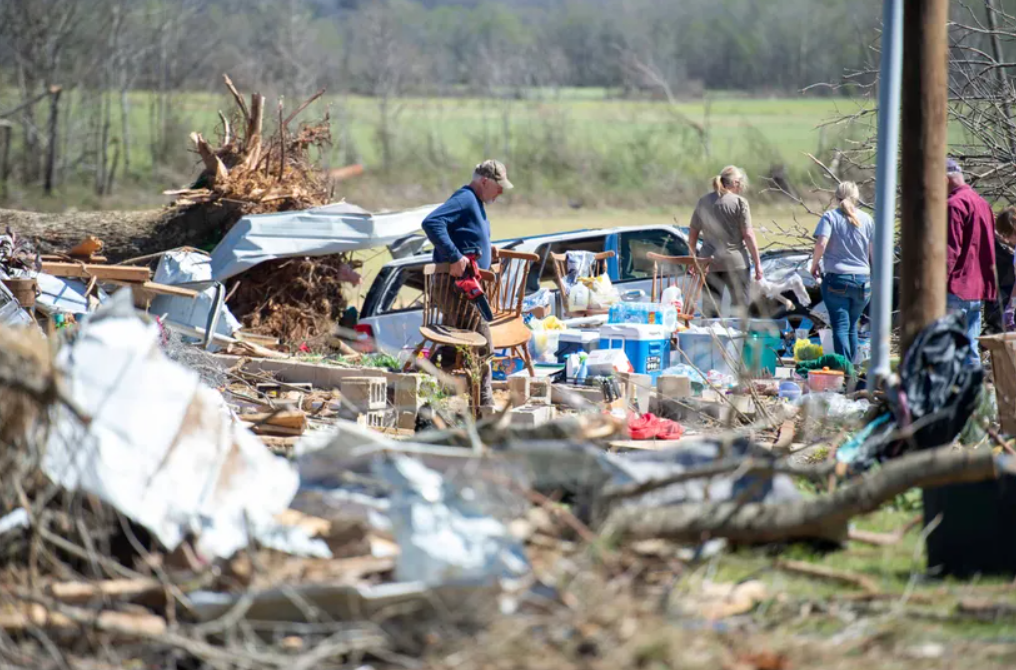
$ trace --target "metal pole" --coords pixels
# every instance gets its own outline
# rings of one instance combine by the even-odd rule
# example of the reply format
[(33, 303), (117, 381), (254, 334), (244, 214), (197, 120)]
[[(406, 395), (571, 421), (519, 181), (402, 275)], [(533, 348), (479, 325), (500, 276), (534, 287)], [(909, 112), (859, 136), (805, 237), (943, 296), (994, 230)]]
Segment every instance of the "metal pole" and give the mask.
[(879, 92), (875, 212), (875, 228), (872, 288), (872, 340), (870, 377), (877, 384), (889, 374), (890, 340), (892, 319), (893, 272), (900, 101), (903, 42), (903, 0), (884, 0)]
[(946, 301), (946, 210), (947, 188), (945, 170), (947, 144), (948, 0), (906, 0), (904, 28), (904, 84), (902, 108), (901, 236), (902, 246), (901, 329), (901, 350), (905, 352), (920, 331), (944, 314)]

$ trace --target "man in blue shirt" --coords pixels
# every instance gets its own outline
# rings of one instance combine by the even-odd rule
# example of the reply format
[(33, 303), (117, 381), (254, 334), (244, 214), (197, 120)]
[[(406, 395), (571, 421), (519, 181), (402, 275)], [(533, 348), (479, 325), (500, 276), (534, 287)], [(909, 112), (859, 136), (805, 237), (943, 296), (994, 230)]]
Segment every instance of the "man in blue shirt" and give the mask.
[(434, 263), (450, 263), (452, 276), (461, 277), (467, 265), (466, 256), (475, 255), (480, 269), (488, 269), (491, 261), (490, 226), (485, 210), (485, 204), (493, 203), (502, 192), (513, 188), (504, 165), (498, 161), (491, 159), (478, 164), (474, 171), (472, 181), (458, 190), (443, 204), (426, 217), (422, 225), (424, 231), (434, 246)]
[[(456, 191), (448, 200), (425, 218), (421, 226), (434, 247), (433, 257), (435, 263), (449, 263), (451, 276), (460, 277), (465, 273), (471, 257), (481, 269), (489, 269), (491, 262), (490, 224), (484, 206), (493, 203), (504, 191), (514, 188), (508, 179), (506, 167), (498, 160), (488, 159), (476, 166), (470, 183)], [(480, 400), (482, 406), (493, 406), (489, 361), (481, 366), (482, 378)], [(489, 327), (485, 320), (480, 318), (478, 332), (486, 338), (488, 345), (485, 357), (489, 357), (493, 349)], [(458, 327), (453, 323), (447, 323), (452, 327)]]

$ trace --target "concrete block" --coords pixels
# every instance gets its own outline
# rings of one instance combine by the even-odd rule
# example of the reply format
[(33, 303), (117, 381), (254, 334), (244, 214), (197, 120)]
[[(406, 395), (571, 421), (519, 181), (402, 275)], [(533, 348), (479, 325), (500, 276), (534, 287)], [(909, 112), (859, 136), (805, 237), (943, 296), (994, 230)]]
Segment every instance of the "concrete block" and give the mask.
[(603, 393), (601, 389), (592, 387), (578, 387), (563, 385), (551, 384), (551, 402), (555, 404), (571, 404), (576, 403), (599, 404), (604, 401)]
[(340, 391), (343, 401), (354, 407), (360, 412), (384, 410), (386, 406), (387, 396), (387, 382), (384, 378), (374, 377), (345, 378), (340, 384)]
[(650, 411), (650, 402), (653, 395), (653, 387), (652, 378), (649, 374), (629, 373), (626, 394), (629, 404), (634, 406), (640, 414), (644, 414)]
[(515, 408), (510, 411), (510, 425), (518, 427), (535, 427), (552, 420), (554, 415), (553, 408), (548, 405), (535, 405)]
[(386, 412), (382, 410), (363, 412), (357, 416), (357, 424), (363, 427), (379, 430), (384, 430), (386, 422), (385, 419)]
[(424, 381), (428, 376), (421, 374), (403, 374), (395, 377), (393, 403), (395, 408), (399, 411), (415, 412), (423, 403), (422, 390)]
[(512, 377), (508, 378), (510, 401), (512, 407), (516, 408), (524, 406), (528, 402), (531, 391), (531, 378), (527, 376), (521, 376), (517, 377)]
[(666, 398), (685, 398), (694, 396), (690, 377), (674, 375), (660, 375), (657, 380), (657, 389), (660, 395)]
[(658, 416), (680, 422), (686, 425), (706, 425), (710, 419), (725, 423), (730, 413), (730, 406), (726, 403), (706, 402), (696, 398), (688, 398), (672, 399), (656, 396), (650, 406), (650, 411)]
[(552, 396), (551, 387), (551, 382), (546, 379), (531, 379), (529, 387), (529, 404), (539, 404), (550, 405)]
[(754, 401), (752, 397), (747, 395), (734, 394), (729, 396), (729, 399), (734, 408), (749, 418), (753, 417), (756, 413), (756, 409)]
[(397, 428), (405, 430), (415, 430), (416, 427), (417, 411), (412, 411), (398, 410)]

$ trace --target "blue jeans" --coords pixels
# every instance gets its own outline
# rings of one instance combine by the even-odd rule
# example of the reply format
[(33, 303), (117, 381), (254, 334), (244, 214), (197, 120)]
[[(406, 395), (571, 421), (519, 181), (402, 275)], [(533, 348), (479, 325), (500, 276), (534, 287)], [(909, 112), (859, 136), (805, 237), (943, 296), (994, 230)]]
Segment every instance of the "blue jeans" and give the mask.
[(858, 352), (858, 321), (870, 299), (871, 290), (870, 275), (825, 273), (821, 287), (822, 296), (829, 313), (833, 336), (835, 353), (843, 356), (849, 361), (853, 363)]
[(982, 327), (982, 300), (964, 300), (953, 294), (947, 293), (947, 311), (961, 311), (965, 313), (967, 328), (967, 335), (971, 342), (971, 351), (967, 358), (967, 364), (975, 363), (980, 364), (979, 347), (977, 339), (981, 335)]

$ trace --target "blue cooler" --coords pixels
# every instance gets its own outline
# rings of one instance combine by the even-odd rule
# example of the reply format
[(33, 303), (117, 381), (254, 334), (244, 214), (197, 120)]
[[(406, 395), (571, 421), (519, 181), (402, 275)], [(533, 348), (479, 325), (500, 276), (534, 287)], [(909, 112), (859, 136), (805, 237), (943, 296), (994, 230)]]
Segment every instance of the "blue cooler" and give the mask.
[(599, 349), (623, 349), (636, 373), (651, 375), (655, 379), (663, 369), (669, 366), (670, 352), (670, 334), (663, 325), (651, 324), (606, 324), (599, 329)]
[(590, 352), (599, 348), (599, 344), (600, 336), (598, 331), (592, 330), (567, 329), (559, 331), (558, 342), (558, 346), (556, 353), (558, 363), (565, 363), (569, 354), (584, 352)]

